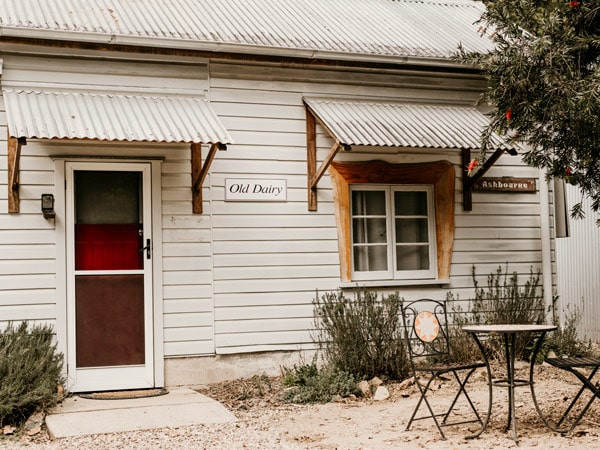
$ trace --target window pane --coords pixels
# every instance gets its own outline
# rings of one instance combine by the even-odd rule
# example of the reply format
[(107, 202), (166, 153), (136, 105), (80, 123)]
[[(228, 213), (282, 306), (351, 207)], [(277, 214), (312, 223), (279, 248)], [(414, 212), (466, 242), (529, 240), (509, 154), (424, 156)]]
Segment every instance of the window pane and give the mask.
[(75, 223), (80, 224), (140, 224), (141, 184), (141, 173), (137, 172), (80, 171), (75, 171)]
[(424, 243), (428, 242), (428, 219), (424, 218), (422, 219), (396, 219), (395, 223), (396, 227), (396, 243)]
[(143, 226), (141, 218), (142, 190), (142, 178), (140, 172), (100, 171), (74, 171), (75, 191), (75, 270), (137, 270), (143, 268), (143, 254), (139, 250), (142, 246), (142, 234)]
[(421, 191), (395, 191), (394, 194), (395, 214), (398, 216), (403, 215), (427, 215), (428, 211), (427, 204), (427, 192)]
[(353, 239), (354, 243), (387, 243), (386, 222), (385, 218), (378, 219), (356, 218), (353, 221)]
[(358, 246), (354, 248), (354, 271), (384, 271), (388, 270), (387, 263), (387, 246)]
[(385, 191), (352, 191), (352, 216), (363, 215), (386, 215), (385, 195)]
[(429, 246), (425, 245), (424, 246), (410, 245), (397, 246), (396, 248), (397, 262), (396, 260), (397, 270), (427, 270), (430, 268), (429, 255)]

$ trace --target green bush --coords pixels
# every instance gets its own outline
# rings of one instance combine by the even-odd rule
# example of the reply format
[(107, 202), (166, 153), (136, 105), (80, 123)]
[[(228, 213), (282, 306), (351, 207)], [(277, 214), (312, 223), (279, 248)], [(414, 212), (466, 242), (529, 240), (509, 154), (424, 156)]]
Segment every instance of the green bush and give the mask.
[[(529, 278), (523, 285), (519, 284), (518, 273), (509, 274), (507, 266), (503, 271), (501, 266), (494, 272), (487, 275), (487, 287), (480, 287), (474, 265), (471, 273), (475, 291), (474, 299), (469, 299), (469, 311), (463, 311), (458, 304), (458, 297), (448, 291), (447, 301), (453, 302), (452, 311), (452, 321), (454, 326), (451, 334), (453, 338), (451, 346), (456, 358), (468, 359), (476, 347), (471, 338), (460, 330), (463, 325), (472, 324), (496, 324), (505, 323), (512, 324), (535, 323), (542, 323), (544, 319), (544, 311), (543, 290), (540, 283), (540, 273), (530, 270)], [(515, 349), (515, 354), (518, 359), (526, 359), (531, 347), (531, 337), (525, 334), (516, 336)], [(491, 336), (488, 342), (489, 346), (498, 356), (502, 353), (501, 344), (497, 338)]]
[(330, 292), (319, 296), (318, 292), (313, 302), (315, 318), (315, 330), (313, 340), (318, 343), (324, 355), (325, 362), (337, 370), (351, 374), (361, 379), (369, 379), (375, 376), (402, 379), (407, 377), (409, 367), (406, 353), (402, 338), (402, 329), (400, 317), (400, 298), (398, 294), (382, 295), (378, 300), (377, 293), (362, 289), (355, 289), (353, 298), (349, 298), (342, 292)]
[(63, 365), (63, 355), (56, 352), (56, 347), (53, 343), (53, 334), (52, 329), (49, 325), (28, 327), (27, 323), (23, 322), (17, 328), (10, 324), (0, 335), (0, 426), (8, 424), (18, 425), (37, 410), (45, 410), (55, 405), (60, 399), (57, 394), (58, 386), (64, 383), (61, 373)]
[(556, 331), (549, 333), (543, 344), (543, 346), (537, 359), (541, 362), (550, 352), (554, 352), (557, 357), (561, 357), (565, 356), (572, 357), (597, 356), (594, 350), (592, 341), (588, 339), (580, 339), (577, 332), (578, 326), (581, 320), (581, 313), (577, 310), (569, 311), (566, 317), (564, 326), (560, 326)]
[(310, 403), (326, 403), (331, 401), (338, 396), (343, 398), (360, 393), (357, 379), (350, 373), (328, 366), (320, 368), (317, 365), (315, 360), (309, 364), (304, 364), (296, 365), (290, 369), (284, 369), (283, 385), (290, 387), (284, 394), (283, 400), (288, 402), (301, 404)]

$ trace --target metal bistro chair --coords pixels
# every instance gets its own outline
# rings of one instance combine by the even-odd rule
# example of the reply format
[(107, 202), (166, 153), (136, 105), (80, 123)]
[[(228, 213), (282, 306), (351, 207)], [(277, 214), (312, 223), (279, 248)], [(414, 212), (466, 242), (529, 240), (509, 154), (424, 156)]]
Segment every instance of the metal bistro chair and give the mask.
[[(469, 363), (459, 363), (452, 361), (448, 338), (448, 326), (446, 306), (444, 302), (426, 299), (421, 299), (410, 302), (403, 302), (401, 308), (404, 325), (405, 337), (410, 363), (416, 384), (420, 392), (420, 397), (406, 428), (407, 432), (414, 421), (431, 418), (436, 425), (441, 435), (442, 439), (446, 439), (441, 427), (477, 422), (481, 423), (481, 427), (475, 434), (464, 437), (468, 440), (477, 437), (485, 430), (490, 417), (492, 402), (492, 385), (488, 382), (489, 398), (486, 416), (482, 418), (473, 403), (466, 389), (466, 384), (477, 368), (486, 368), (488, 380), (491, 380), (491, 372), (485, 358), (480, 361)], [(436, 413), (430, 402), (431, 385), (435, 379), (451, 373), (458, 383), (458, 391), (446, 412)], [(454, 421), (448, 421), (462, 394), (473, 413), (473, 418)], [(416, 417), (418, 411), (424, 402), (428, 411), (424, 416)], [(429, 376), (426, 382), (419, 381), (420, 376)], [(483, 349), (479, 343), (481, 353)]]
[[(530, 383), (532, 395), (535, 407), (540, 417), (546, 426), (552, 430), (562, 434), (566, 434), (572, 431), (581, 421), (595, 399), (600, 396), (600, 390), (599, 381), (594, 382), (593, 380), (600, 366), (600, 358), (596, 357), (556, 357), (552, 358), (546, 358), (545, 362), (555, 367), (566, 371), (572, 374), (581, 382), (581, 386), (578, 392), (573, 397), (570, 403), (560, 417), (555, 423), (550, 420), (549, 415), (543, 415), (535, 393), (534, 382)], [(578, 403), (584, 407), (578, 412), (574, 408), (587, 388), (592, 394), (584, 405), (584, 400)], [(537, 344), (532, 357), (535, 360), (542, 344), (539, 340)], [(533, 381), (533, 365), (531, 365), (530, 374), (530, 379)], [(551, 409), (556, 412), (556, 407)]]

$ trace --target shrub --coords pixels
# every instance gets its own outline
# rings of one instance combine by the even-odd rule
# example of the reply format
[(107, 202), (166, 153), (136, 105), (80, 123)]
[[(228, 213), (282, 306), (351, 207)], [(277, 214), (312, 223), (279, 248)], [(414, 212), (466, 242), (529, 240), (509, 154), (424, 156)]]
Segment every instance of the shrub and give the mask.
[[(471, 274), (475, 290), (475, 298), (469, 300), (470, 311), (464, 312), (456, 302), (453, 306), (453, 342), (452, 347), (456, 357), (467, 357), (476, 344), (470, 343), (471, 339), (459, 329), (465, 324), (491, 324), (508, 323), (512, 324), (533, 323), (541, 323), (544, 318), (544, 311), (543, 290), (540, 283), (540, 272), (534, 273), (531, 268), (529, 278), (524, 285), (519, 285), (518, 275), (515, 271), (509, 275), (508, 267), (503, 271), (501, 266), (487, 276), (487, 284), (485, 288), (479, 286), (474, 265)], [(530, 347), (530, 337), (526, 335), (517, 335), (515, 345), (515, 354), (518, 359), (526, 358)], [(501, 343), (492, 336), (488, 341), (492, 349), (499, 353)], [(458, 302), (458, 298), (450, 292), (446, 295), (448, 301)]]
[(382, 295), (379, 300), (376, 293), (361, 289), (355, 289), (353, 298), (349, 298), (342, 292), (330, 292), (319, 296), (318, 292), (313, 302), (315, 317), (315, 330), (313, 340), (318, 343), (324, 355), (325, 361), (338, 371), (350, 373), (361, 379), (369, 379), (375, 376), (403, 379), (408, 375), (408, 361), (402, 338), (402, 329), (400, 318), (400, 298), (398, 294)]
[(552, 351), (558, 357), (568, 356), (571, 357), (596, 356), (594, 350), (592, 341), (588, 339), (580, 339), (577, 332), (578, 326), (581, 320), (581, 314), (578, 310), (568, 311), (564, 326), (560, 326), (557, 330), (549, 334), (545, 340), (537, 360), (542, 361)]
[(357, 379), (350, 373), (328, 366), (320, 368), (317, 365), (315, 360), (309, 364), (304, 364), (296, 365), (291, 369), (284, 369), (283, 384), (291, 388), (285, 392), (283, 400), (293, 403), (326, 403), (331, 401), (336, 397), (347, 397), (353, 394), (358, 396), (359, 392)]
[(18, 425), (37, 410), (44, 410), (55, 405), (58, 401), (57, 389), (64, 381), (61, 375), (63, 364), (63, 355), (56, 352), (56, 348), (53, 342), (52, 328), (48, 325), (34, 326), (29, 330), (27, 323), (23, 322), (17, 328), (10, 324), (0, 335), (0, 426), (8, 424)]

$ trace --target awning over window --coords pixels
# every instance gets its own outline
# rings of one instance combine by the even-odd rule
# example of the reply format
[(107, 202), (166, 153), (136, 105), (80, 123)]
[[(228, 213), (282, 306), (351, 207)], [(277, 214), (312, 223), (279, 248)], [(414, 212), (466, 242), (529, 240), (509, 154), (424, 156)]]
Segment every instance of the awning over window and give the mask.
[[(482, 133), (489, 123), (489, 119), (475, 107), (455, 105), (440, 105), (399, 103), (347, 99), (303, 98), (307, 111), (307, 173), (309, 190), (308, 199), (308, 209), (314, 212), (317, 208), (317, 184), (340, 149), (349, 150), (354, 146), (393, 147), (441, 149), (461, 149), (461, 156), (463, 191), (463, 208), (468, 211), (473, 207), (471, 198), (473, 185), (495, 162), (505, 151), (511, 154), (517, 154), (519, 147), (505, 142), (499, 135), (493, 134), (491, 138), (491, 145), (494, 151), (474, 174), (468, 173), (467, 168), (471, 159), (471, 149), (479, 149)], [(334, 141), (333, 145), (319, 168), (317, 168), (316, 129), (317, 122), (322, 125)]]
[[(305, 103), (319, 121), (340, 144), (354, 146), (381, 146), (462, 149), (479, 149), (482, 130), (489, 124), (489, 119), (474, 107), (428, 105), (424, 104), (392, 103), (338, 99), (304, 98)], [(494, 147), (503, 150), (516, 150), (515, 146), (509, 146), (497, 135), (493, 140)]]
[(178, 143), (232, 143), (232, 139), (206, 99), (199, 97), (171, 95), (167, 96), (137, 93), (108, 93), (85, 91), (6, 88), (2, 91), (5, 103), (10, 136), (20, 138), (57, 139), (90, 139), (106, 141), (132, 141)]

